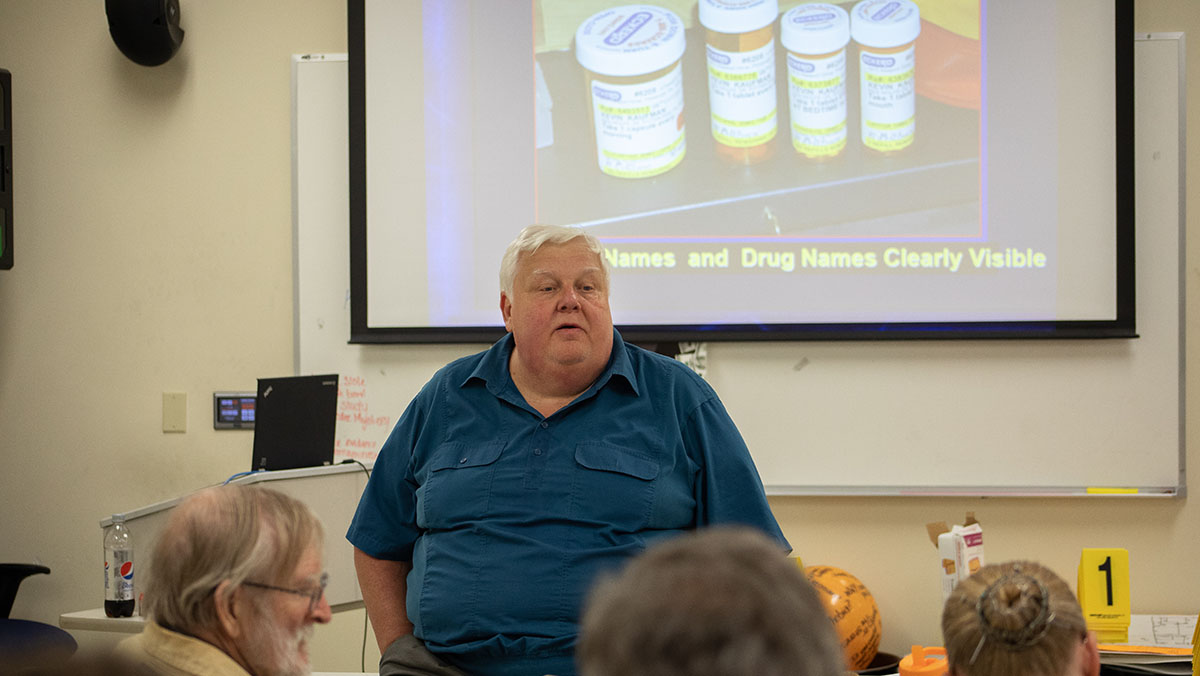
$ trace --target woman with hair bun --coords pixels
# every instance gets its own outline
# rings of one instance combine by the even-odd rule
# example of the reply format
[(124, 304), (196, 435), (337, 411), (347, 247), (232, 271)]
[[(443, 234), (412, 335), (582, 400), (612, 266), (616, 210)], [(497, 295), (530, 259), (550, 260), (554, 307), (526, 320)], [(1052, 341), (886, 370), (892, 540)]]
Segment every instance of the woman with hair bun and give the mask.
[(1052, 571), (1034, 562), (1010, 562), (986, 566), (958, 585), (947, 600), (941, 619), (950, 676), (1097, 676), (1099, 672), (1099, 655), (1095, 633), (1087, 630), (1078, 601), (1066, 583)]

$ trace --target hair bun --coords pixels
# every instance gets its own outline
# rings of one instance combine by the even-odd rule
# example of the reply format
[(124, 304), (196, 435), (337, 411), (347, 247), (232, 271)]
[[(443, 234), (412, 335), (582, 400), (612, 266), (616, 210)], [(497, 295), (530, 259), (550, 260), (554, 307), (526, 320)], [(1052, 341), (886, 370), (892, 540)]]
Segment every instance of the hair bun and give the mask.
[(1051, 611), (1048, 591), (1043, 583), (1018, 568), (994, 582), (981, 593), (976, 603), (976, 610), (984, 636), (1010, 650), (1021, 650), (1037, 644), (1048, 632), (1055, 617)]

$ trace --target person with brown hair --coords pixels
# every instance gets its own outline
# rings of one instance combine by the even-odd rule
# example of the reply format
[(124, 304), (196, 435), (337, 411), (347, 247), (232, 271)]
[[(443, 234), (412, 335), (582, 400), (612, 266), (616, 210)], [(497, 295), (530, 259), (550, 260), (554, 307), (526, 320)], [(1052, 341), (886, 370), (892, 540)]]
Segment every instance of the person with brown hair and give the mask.
[(577, 660), (580, 676), (842, 676), (847, 673), (844, 656), (819, 598), (799, 568), (787, 558), (780, 546), (753, 528), (718, 526), (674, 538), (651, 548), (631, 562), (619, 575), (602, 580), (589, 595), (582, 621)]
[(118, 653), (145, 665), (157, 673), (172, 676), (298, 676), (310, 673), (307, 645), (314, 623), (328, 623), (332, 612), (324, 596), (326, 577), (322, 570), (322, 524), (304, 503), (276, 491), (255, 486), (226, 485), (202, 490), (175, 507), (151, 554), (143, 611), (149, 618), (142, 633), (120, 643)]
[(1095, 634), (1087, 629), (1079, 603), (1067, 584), (1051, 570), (1033, 562), (1018, 561), (985, 566), (958, 585), (947, 600), (943, 610), (942, 627), (950, 676), (1097, 676), (1099, 672), (1099, 653)]

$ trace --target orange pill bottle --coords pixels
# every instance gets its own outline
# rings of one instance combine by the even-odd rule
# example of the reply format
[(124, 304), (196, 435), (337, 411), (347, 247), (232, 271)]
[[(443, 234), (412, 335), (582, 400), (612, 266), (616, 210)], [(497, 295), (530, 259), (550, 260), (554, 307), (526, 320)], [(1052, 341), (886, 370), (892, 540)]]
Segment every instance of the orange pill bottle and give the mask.
[(699, 20), (706, 30), (706, 57), (712, 133), (719, 157), (736, 164), (751, 164), (770, 158), (773, 140), (777, 133), (777, 111), (774, 27), (778, 14), (778, 0), (699, 0), (698, 9)]
[(662, 174), (678, 165), (685, 157), (684, 98), (681, 59), (687, 45), (682, 19), (668, 9), (650, 5), (628, 5), (605, 10), (586, 19), (575, 32), (576, 59), (584, 69), (590, 122), (595, 136), (596, 161), (601, 172), (614, 177), (636, 179)]

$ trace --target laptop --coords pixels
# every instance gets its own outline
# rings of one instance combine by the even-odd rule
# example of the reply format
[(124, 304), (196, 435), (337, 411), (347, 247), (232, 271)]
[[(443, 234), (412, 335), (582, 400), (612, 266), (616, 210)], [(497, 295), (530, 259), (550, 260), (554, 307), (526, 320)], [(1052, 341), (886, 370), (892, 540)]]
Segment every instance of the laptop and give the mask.
[(278, 470), (329, 465), (333, 463), (335, 438), (337, 395), (339, 378), (337, 374), (259, 378), (256, 396), (252, 470)]

